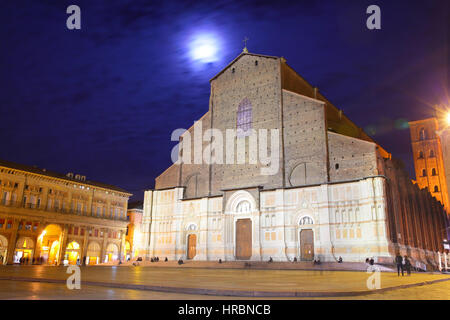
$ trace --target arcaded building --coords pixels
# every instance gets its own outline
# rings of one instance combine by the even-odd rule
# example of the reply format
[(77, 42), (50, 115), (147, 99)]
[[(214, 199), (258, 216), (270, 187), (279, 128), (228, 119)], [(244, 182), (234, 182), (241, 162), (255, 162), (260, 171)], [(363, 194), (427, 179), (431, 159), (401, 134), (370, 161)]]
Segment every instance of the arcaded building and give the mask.
[[(154, 256), (180, 259), (232, 261), (236, 260), (267, 261), (271, 256), (274, 261), (313, 260), (334, 261), (341, 257), (346, 261), (363, 261), (369, 256), (380, 262), (391, 262), (397, 251), (434, 265), (436, 252), (442, 249), (442, 238), (445, 233), (445, 215), (442, 205), (426, 192), (413, 185), (399, 162), (391, 159), (391, 155), (366, 134), (326, 98), (290, 67), (284, 58), (249, 53), (245, 51), (210, 80), (211, 90), (208, 110), (202, 118), (180, 136), (180, 151), (178, 160), (156, 179), (155, 190), (145, 191), (142, 244), (146, 258)], [(212, 144), (228, 138), (226, 130), (239, 130), (223, 143), (223, 148), (210, 148)], [(277, 155), (268, 161), (262, 161), (268, 154)], [(269, 137), (270, 144), (264, 144), (264, 134)], [(229, 156), (229, 146), (237, 152)], [(256, 140), (258, 148), (250, 149)]]
[(0, 263), (5, 264), (49, 264), (54, 265), (84, 263), (91, 265), (106, 262), (122, 260), (126, 254), (125, 242), (127, 223), (126, 213), (128, 200), (131, 194), (120, 188), (102, 183), (86, 180), (86, 176), (70, 174), (64, 175), (35, 167), (0, 160)]

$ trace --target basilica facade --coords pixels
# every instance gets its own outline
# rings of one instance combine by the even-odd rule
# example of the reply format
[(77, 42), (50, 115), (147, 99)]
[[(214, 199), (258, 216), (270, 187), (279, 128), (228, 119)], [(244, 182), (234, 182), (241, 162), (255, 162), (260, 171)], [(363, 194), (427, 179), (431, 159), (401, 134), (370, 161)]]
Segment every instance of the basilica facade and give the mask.
[[(209, 108), (203, 117), (180, 136), (179, 159), (156, 179), (155, 189), (145, 192), (140, 249), (146, 259), (155, 256), (173, 259), (266, 261), (271, 258), (275, 261), (313, 260), (334, 261), (341, 257), (346, 261), (362, 261), (371, 256), (377, 261), (390, 263), (397, 252), (407, 254), (417, 261), (434, 264), (437, 251), (442, 251), (442, 238), (445, 234), (446, 214), (441, 204), (426, 191), (413, 184), (399, 162), (349, 119), (314, 87), (293, 70), (283, 58), (249, 53), (245, 50), (210, 81), (211, 89)], [(219, 140), (217, 133), (224, 133), (234, 128), (238, 132), (219, 149), (210, 145)], [(251, 150), (252, 141), (260, 141), (266, 129), (270, 142)], [(240, 151), (228, 157), (229, 145), (238, 151), (238, 145), (245, 147), (241, 155), (245, 161), (235, 161)], [(259, 154), (272, 155), (269, 162), (260, 161), (254, 150)], [(226, 153), (227, 160), (219, 159)]]

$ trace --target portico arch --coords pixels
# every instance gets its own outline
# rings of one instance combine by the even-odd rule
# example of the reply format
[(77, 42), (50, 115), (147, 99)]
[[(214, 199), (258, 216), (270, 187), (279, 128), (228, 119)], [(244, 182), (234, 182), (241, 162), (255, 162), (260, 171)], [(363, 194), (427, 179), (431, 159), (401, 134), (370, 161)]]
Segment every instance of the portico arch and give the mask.
[(20, 237), (16, 243), (15, 253), (14, 258), (14, 263), (20, 263), (21, 258), (25, 259), (24, 263), (29, 264), (31, 264), (34, 253), (35, 244), (33, 240), (29, 237)]
[(0, 265), (2, 265), (6, 263), (7, 251), (8, 246), (8, 242), (7, 238), (2, 235), (0, 235)]
[(107, 247), (106, 252), (105, 262), (114, 262), (118, 260), (119, 256), (119, 249), (117, 245), (113, 243), (109, 243)]
[(69, 243), (66, 248), (65, 260), (67, 260), (69, 264), (73, 265), (77, 264), (80, 254), (80, 246), (78, 242), (74, 241), (73, 241)]
[(101, 246), (97, 242), (93, 241), (91, 242), (90, 242), (87, 248), (86, 260), (86, 264), (90, 265), (94, 265), (99, 263), (100, 262), (101, 252)]
[(37, 253), (42, 260), (42, 263), (46, 263), (52, 265), (59, 263), (58, 259), (60, 255), (60, 242), (61, 238), (62, 230), (60, 226), (56, 224), (50, 224), (46, 226), (46, 227), (38, 237), (37, 242), (38, 247), (40, 250), (40, 254), (38, 251)]

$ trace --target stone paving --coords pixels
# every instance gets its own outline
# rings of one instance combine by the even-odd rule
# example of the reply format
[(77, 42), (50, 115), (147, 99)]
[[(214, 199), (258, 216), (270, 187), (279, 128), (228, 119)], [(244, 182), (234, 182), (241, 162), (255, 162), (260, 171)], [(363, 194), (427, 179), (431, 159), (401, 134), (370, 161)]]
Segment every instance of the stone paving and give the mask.
[[(49, 299), (54, 300), (89, 300), (93, 299), (102, 300), (151, 300), (214, 300), (218, 299), (225, 300), (235, 299), (252, 300), (261, 298), (247, 298), (219, 296), (191, 295), (186, 294), (170, 293), (124, 289), (115, 289), (91, 286), (82, 286), (80, 290), (68, 290), (65, 285), (58, 284), (12, 281), (2, 281), (0, 284), (0, 300), (35, 299), (45, 300)], [(450, 300), (449, 294), (450, 290), (450, 282), (444, 282), (420, 287), (396, 290), (380, 294), (374, 294), (355, 297), (341, 297), (332, 299), (346, 300), (350, 299), (367, 300), (387, 300), (391, 299), (400, 300)], [(285, 298), (270, 298), (270, 300), (279, 299), (287, 299)], [(297, 300), (306, 298), (287, 298)], [(325, 298), (307, 298), (310, 299), (327, 299)]]
[[(139, 285), (158, 286), (174, 288), (208, 289), (212, 295), (216, 291), (218, 296), (224, 290), (236, 291), (237, 295), (242, 291), (259, 291), (272, 292), (274, 297), (279, 292), (317, 292), (321, 293), (338, 292), (348, 293), (368, 290), (366, 284), (369, 274), (365, 272), (345, 271), (331, 271), (269, 270), (227, 269), (185, 268), (171, 268), (129, 267), (81, 267), (81, 277), (83, 282), (99, 282), (108, 286), (120, 284), (129, 289), (135, 289), (126, 285)], [(0, 271), (0, 278), (4, 279), (9, 277), (16, 278), (55, 279), (64, 284), (68, 276), (65, 267), (37, 266), (1, 266)], [(386, 288), (432, 281), (450, 279), (449, 275), (423, 273), (414, 273), (409, 277), (398, 277), (396, 273), (382, 272), (381, 277), (381, 288)], [(450, 288), (450, 280), (440, 283)], [(425, 291), (428, 286), (422, 286), (418, 288)]]

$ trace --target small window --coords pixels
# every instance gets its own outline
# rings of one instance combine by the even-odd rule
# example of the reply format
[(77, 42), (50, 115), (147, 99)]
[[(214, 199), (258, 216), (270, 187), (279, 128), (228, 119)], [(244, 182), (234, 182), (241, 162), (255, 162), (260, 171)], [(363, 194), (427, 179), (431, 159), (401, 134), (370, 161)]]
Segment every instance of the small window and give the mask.
[(335, 169), (338, 170), (339, 169), (339, 165), (337, 162), (335, 165)]
[(422, 159), (424, 158), (424, 155), (423, 151), (420, 151), (419, 153), (419, 157), (417, 158)]
[(434, 158), (435, 156), (434, 150), (430, 150), (430, 158)]
[(235, 73), (235, 68), (232, 68), (232, 73)]
[(436, 175), (436, 170), (434, 167), (432, 170), (432, 176), (436, 176), (437, 174)]
[(423, 177), (426, 177), (427, 175), (426, 169), (423, 169), (422, 174)]
[(255, 66), (258, 66), (258, 62), (259, 61), (255, 60)]
[[(18, 188), (18, 183), (15, 183), (14, 186), (14, 188)], [(0, 182), (1, 184), (1, 180)]]
[(438, 186), (435, 186), (434, 188), (434, 192), (439, 192), (439, 190)]
[(420, 135), (419, 133), (420, 139), (421, 140), (425, 140), (426, 138), (426, 133), (425, 128), (421, 128), (420, 131)]

